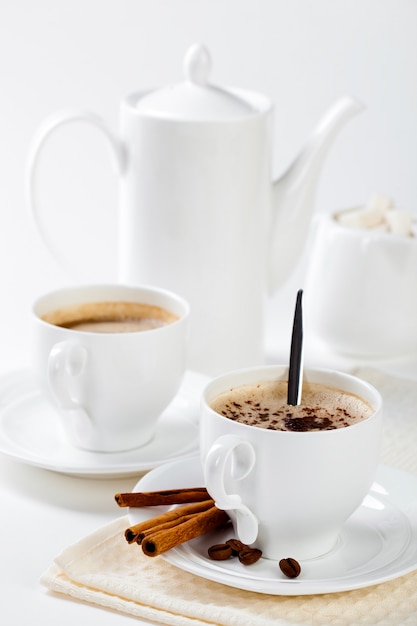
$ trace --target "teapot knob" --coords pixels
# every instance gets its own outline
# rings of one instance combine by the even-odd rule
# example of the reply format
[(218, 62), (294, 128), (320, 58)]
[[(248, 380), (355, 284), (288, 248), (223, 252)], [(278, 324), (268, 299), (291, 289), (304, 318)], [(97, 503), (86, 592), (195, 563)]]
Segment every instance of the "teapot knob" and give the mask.
[(184, 70), (187, 80), (197, 85), (206, 86), (208, 82), (208, 76), (211, 69), (211, 58), (208, 50), (203, 44), (193, 44), (188, 50), (184, 59)]

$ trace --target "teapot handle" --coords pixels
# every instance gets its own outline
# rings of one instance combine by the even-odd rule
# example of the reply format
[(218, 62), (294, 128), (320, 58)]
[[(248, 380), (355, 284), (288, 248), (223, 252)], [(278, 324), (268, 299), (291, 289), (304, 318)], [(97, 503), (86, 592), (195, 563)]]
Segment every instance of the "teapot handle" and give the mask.
[(59, 111), (45, 120), (34, 136), (28, 157), (26, 173), (26, 182), (25, 187), (27, 204), (36, 226), (46, 246), (55, 258), (64, 266), (66, 265), (59, 251), (51, 240), (43, 226), (36, 196), (36, 184), (38, 161), (43, 146), (51, 134), (59, 127), (65, 124), (77, 122), (89, 123), (103, 133), (110, 149), (112, 161), (117, 174), (121, 174), (125, 170), (126, 158), (124, 146), (113, 134), (102, 119), (94, 113), (80, 109)]

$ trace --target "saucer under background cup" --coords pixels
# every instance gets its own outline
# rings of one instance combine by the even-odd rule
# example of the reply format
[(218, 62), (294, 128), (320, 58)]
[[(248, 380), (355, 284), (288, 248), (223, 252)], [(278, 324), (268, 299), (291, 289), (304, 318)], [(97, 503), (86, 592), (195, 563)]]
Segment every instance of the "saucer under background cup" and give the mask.
[(83, 477), (103, 478), (136, 476), (140, 473), (156, 467), (170, 460), (186, 457), (197, 453), (199, 432), (198, 427), (200, 397), (203, 389), (210, 379), (204, 375), (189, 371), (185, 375), (178, 394), (159, 418), (156, 434), (149, 443), (139, 448), (123, 452), (91, 452), (76, 448), (69, 443), (62, 428), (60, 417), (42, 394), (36, 385), (34, 377), (29, 369), (23, 369), (0, 376), (0, 452), (18, 461), (31, 465), (61, 473)]

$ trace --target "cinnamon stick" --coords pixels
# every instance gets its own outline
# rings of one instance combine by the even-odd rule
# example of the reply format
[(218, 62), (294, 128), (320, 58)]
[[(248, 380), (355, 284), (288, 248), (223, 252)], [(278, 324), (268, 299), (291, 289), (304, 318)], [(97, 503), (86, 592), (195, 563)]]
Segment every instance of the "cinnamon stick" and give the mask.
[(219, 509), (213, 505), (204, 512), (194, 514), (191, 518), (169, 529), (163, 530), (156, 530), (143, 540), (142, 545), (142, 549), (145, 555), (153, 557), (157, 556), (176, 546), (206, 533), (229, 522), (229, 517), (225, 511)]
[(153, 534), (161, 530), (165, 530), (170, 529), (189, 520), (200, 513), (190, 513), (192, 514), (185, 515), (167, 522), (159, 524), (150, 528), (143, 530), (136, 535), (135, 541), (139, 545), (148, 537)]
[(191, 503), (168, 511), (152, 518), (145, 520), (126, 529), (125, 533), (125, 537), (129, 544), (136, 541), (140, 533), (149, 529), (168, 522), (174, 521), (178, 524), (181, 523), (181, 519), (189, 515), (201, 513), (214, 506), (214, 501), (210, 499), (202, 502)]
[(209, 499), (210, 496), (205, 488), (199, 487), (194, 488), (187, 488), (149, 492), (116, 493), (114, 497), (117, 503), (120, 507), (135, 507), (150, 506), (167, 505), (200, 502)]

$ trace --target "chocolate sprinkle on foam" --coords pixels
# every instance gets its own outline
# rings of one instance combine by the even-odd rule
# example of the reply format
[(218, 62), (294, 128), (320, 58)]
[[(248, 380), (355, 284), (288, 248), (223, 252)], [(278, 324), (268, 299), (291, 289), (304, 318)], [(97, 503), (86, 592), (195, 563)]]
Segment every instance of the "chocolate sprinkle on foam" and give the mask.
[(333, 422), (328, 418), (323, 418), (311, 416), (305, 417), (286, 417), (285, 422), (286, 429), (290, 431), (296, 431), (301, 432), (317, 430), (331, 430), (336, 428)]

